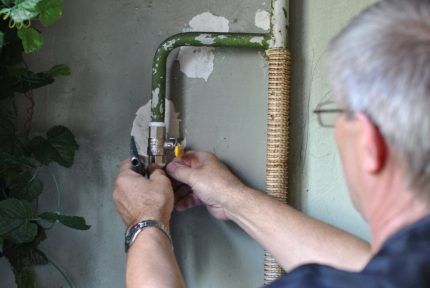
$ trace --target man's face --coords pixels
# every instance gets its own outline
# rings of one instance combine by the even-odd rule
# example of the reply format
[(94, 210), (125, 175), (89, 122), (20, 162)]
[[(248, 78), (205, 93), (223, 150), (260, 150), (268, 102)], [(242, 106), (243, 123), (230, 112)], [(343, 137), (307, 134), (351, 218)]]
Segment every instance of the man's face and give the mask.
[(359, 134), (357, 122), (354, 120), (353, 116), (346, 115), (346, 113), (342, 113), (338, 119), (334, 130), (336, 143), (339, 151), (348, 188), (354, 205), (359, 212), (362, 213), (362, 201), (361, 192), (365, 190), (362, 172), (360, 168), (360, 154), (358, 142)]

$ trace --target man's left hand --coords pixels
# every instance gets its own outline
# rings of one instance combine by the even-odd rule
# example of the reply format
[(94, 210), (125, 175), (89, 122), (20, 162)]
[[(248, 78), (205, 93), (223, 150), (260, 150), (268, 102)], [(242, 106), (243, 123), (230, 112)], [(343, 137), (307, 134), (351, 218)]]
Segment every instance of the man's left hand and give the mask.
[(174, 195), (170, 181), (163, 171), (159, 169), (154, 170), (148, 179), (133, 171), (129, 160), (126, 160), (121, 163), (120, 171), (116, 181), (113, 196), (116, 206), (118, 212), (128, 228), (142, 220), (155, 220), (159, 221), (165, 225), (169, 226), (170, 219), (173, 208), (174, 200)]

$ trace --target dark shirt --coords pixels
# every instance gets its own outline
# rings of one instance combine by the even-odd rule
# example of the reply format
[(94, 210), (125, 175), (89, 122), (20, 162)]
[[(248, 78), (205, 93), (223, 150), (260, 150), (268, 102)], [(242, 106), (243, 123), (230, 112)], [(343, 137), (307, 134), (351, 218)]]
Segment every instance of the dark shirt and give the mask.
[(348, 272), (336, 269), (328, 266), (315, 264), (305, 265), (297, 268), (266, 287), (273, 288), (285, 287), (290, 288), (330, 288), (336, 288), (341, 287), (354, 288), (358, 287), (371, 288), (400, 287), (404, 288), (409, 287), (417, 288), (422, 287), (430, 287), (430, 216), (402, 229), (388, 239), (377, 254), (373, 257), (364, 269), (360, 272)]

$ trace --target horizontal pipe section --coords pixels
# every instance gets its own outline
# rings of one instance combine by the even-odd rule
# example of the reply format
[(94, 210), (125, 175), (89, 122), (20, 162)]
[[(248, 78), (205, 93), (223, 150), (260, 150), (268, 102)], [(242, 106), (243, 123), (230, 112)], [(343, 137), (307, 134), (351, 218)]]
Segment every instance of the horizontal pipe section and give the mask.
[(165, 105), (166, 91), (167, 59), (170, 53), (176, 48), (186, 46), (194, 46), (199, 47), (201, 46), (210, 47), (248, 48), (253, 49), (267, 50), (269, 47), (269, 43), (270, 35), (264, 34), (238, 33), (215, 33), (193, 32), (175, 34), (163, 42), (159, 47), (154, 57), (152, 75), (152, 95), (151, 114), (152, 122), (165, 122)]

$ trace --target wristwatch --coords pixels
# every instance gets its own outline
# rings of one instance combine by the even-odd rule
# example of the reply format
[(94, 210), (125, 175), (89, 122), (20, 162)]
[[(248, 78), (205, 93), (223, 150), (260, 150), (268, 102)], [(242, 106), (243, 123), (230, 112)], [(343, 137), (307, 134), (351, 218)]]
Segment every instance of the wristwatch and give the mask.
[(145, 220), (140, 222), (136, 224), (127, 229), (125, 233), (125, 252), (127, 252), (129, 248), (134, 242), (137, 237), (142, 230), (149, 227), (154, 227), (159, 229), (165, 233), (165, 234), (169, 239), (171, 243), (172, 241), (170, 234), (169, 228), (164, 225), (160, 222), (155, 220)]

